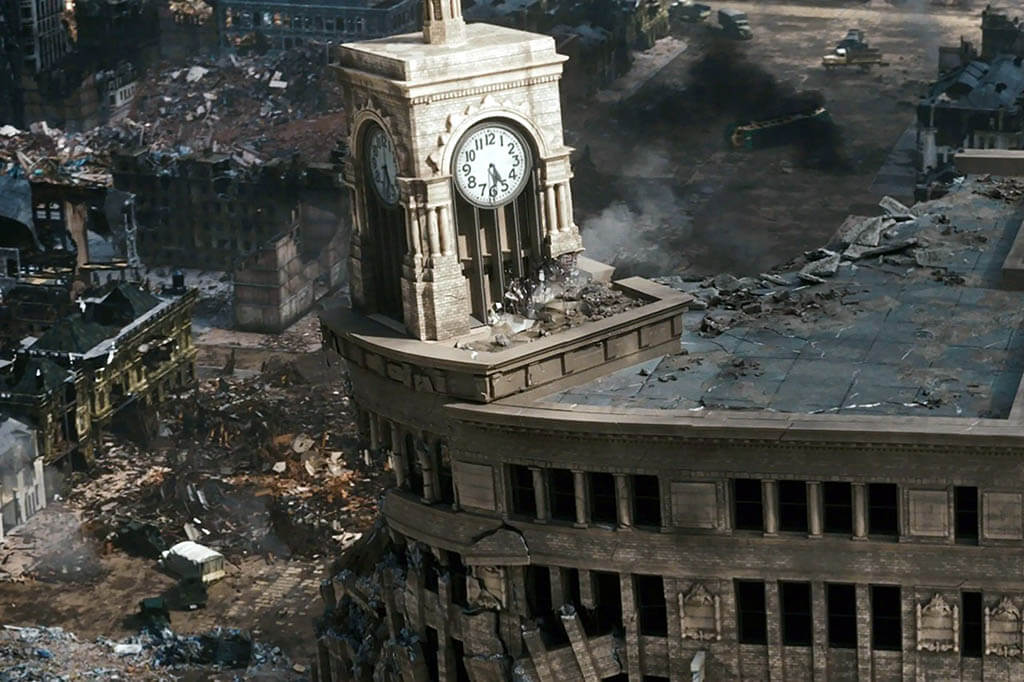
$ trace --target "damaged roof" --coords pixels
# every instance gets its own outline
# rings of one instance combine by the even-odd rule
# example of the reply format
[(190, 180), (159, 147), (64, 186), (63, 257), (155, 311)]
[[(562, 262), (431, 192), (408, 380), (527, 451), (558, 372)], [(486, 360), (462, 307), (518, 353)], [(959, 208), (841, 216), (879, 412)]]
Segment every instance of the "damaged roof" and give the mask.
[[(1001, 267), (1024, 216), (1024, 210), (997, 197), (1006, 195), (995, 184), (972, 181), (946, 197), (916, 207), (917, 218), (899, 222), (889, 219), (874, 227), (878, 247), (850, 244), (757, 279), (715, 278), (721, 289), (708, 282), (666, 281), (710, 303), (708, 311), (692, 310), (684, 315), (683, 353), (651, 361), (544, 398), (571, 409), (574, 405), (691, 410), (717, 409), (783, 412), (1007, 418), (1024, 368), (1024, 292), (1000, 289)], [(835, 270), (827, 279), (820, 275), (830, 264)], [(881, 247), (887, 254), (873, 255), (868, 249)]]

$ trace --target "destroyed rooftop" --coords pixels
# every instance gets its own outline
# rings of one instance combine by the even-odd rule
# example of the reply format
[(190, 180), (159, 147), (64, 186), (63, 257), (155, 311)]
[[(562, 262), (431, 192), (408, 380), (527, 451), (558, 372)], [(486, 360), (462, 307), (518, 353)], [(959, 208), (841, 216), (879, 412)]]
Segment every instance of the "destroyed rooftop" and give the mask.
[[(625, 408), (680, 410), (763, 410), (768, 412), (1008, 418), (1024, 367), (1024, 292), (1000, 289), (1003, 263), (1011, 248), (1024, 212), (1003, 200), (1020, 197), (1007, 196), (998, 183), (984, 179), (968, 182), (946, 197), (914, 207), (918, 218), (886, 225), (875, 250), (890, 253), (849, 260), (845, 257), (829, 279), (805, 276), (818, 265), (839, 262), (837, 253), (806, 263), (800, 276), (802, 260), (760, 278), (716, 277), (720, 292), (708, 282), (665, 281), (711, 304), (708, 309), (685, 312), (681, 353), (646, 362), (541, 399), (562, 409)], [(864, 252), (867, 247), (853, 245), (846, 253)], [(851, 217), (843, 225), (847, 229), (858, 222)]]

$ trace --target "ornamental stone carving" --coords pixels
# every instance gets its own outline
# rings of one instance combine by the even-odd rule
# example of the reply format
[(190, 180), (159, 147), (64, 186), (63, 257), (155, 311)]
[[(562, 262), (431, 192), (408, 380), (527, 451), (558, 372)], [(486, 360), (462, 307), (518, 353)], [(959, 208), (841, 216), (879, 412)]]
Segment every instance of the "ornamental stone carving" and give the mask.
[(984, 612), (986, 640), (985, 653), (993, 655), (1012, 657), (1019, 656), (1022, 650), (1022, 626), (1020, 610), (1010, 598), (1004, 596), (994, 608), (986, 607)]
[(935, 593), (927, 604), (916, 604), (917, 635), (917, 651), (923, 651), (942, 652), (959, 650), (959, 627), (958, 606), (949, 604), (941, 594)]
[(713, 594), (701, 583), (695, 583), (686, 594), (678, 593), (682, 638), (700, 641), (716, 641), (721, 639), (721, 625), (720, 600), (718, 596)]

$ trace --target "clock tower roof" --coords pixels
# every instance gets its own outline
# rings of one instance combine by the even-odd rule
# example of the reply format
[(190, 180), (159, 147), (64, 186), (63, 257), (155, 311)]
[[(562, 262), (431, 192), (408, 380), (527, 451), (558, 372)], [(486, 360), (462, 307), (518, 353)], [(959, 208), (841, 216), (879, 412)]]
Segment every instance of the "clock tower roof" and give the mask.
[(465, 24), (466, 41), (457, 45), (446, 43), (425, 43), (420, 34), (405, 34), (341, 45), (337, 53), (338, 61), (337, 66), (355, 76), (362, 72), (367, 75), (407, 84), (423, 85), (462, 82), (475, 77), (500, 78), (500, 74), (530, 69), (542, 69), (547, 66), (557, 66), (557, 74), (561, 73), (561, 64), (568, 58), (556, 52), (553, 37), (485, 23)]

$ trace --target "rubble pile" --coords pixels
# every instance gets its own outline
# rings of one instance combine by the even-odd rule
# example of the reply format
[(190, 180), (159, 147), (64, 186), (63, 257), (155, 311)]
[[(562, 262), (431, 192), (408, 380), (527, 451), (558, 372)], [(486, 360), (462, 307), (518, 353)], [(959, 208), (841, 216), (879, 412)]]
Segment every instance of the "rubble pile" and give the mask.
[(549, 260), (531, 277), (513, 278), (506, 289), (503, 303), (494, 303), (488, 315), (490, 338), (483, 340), (456, 343), (456, 347), (474, 351), (496, 351), (540, 338), (593, 321), (603, 319), (645, 304), (644, 300), (633, 298), (605, 283), (592, 280), (576, 267), (556, 260)]
[(230, 55), (213, 63), (197, 62), (188, 66), (158, 71), (140, 82), (137, 95), (126, 117), (116, 122), (80, 133), (68, 133), (39, 122), (33, 123), (27, 131), (8, 125), (0, 126), (0, 175), (12, 174), (30, 179), (94, 187), (112, 187), (110, 154), (120, 149), (144, 148), (157, 158), (173, 159), (201, 149), (228, 153), (243, 167), (256, 166), (277, 157), (300, 156), (309, 161), (326, 161), (333, 147), (323, 142), (336, 136), (341, 127), (341, 91), (327, 69), (324, 46), (312, 43), (274, 55), (241, 57)]
[(209, 632), (196, 635), (179, 635), (168, 629), (144, 631), (126, 641), (115, 641), (100, 637), (90, 643), (59, 627), (18, 627), (5, 624), (0, 631), (0, 677), (4, 681), (35, 681), (60, 682), (74, 680), (173, 680), (189, 670), (205, 669), (205, 674), (217, 676), (217, 670), (227, 679), (250, 679), (254, 676), (271, 676), (275, 679), (300, 680), (306, 677), (295, 673), (305, 666), (292, 664), (279, 648), (253, 641), (248, 633), (239, 630), (217, 628)]
[(0, 127), (0, 175), (13, 175), (17, 177), (26, 177), (32, 181), (49, 181), (89, 187), (111, 187), (111, 182), (109, 150), (114, 145), (127, 142), (133, 135), (131, 127), (113, 128), (97, 128), (85, 133), (65, 133), (58, 129), (49, 127), (44, 121), (31, 124), (29, 131), (23, 131), (8, 125)]
[(292, 362), (272, 361), (260, 375), (246, 379), (219, 377), (177, 397), (164, 408), (161, 434), (148, 448), (123, 439), (112, 439), (98, 458), (94, 480), (73, 485), (68, 502), (80, 509), (93, 534), (117, 543), (131, 522), (154, 528), (165, 546), (187, 539), (212, 547), (231, 559), (252, 554), (314, 557), (348, 546), (372, 523), (378, 509), (377, 498), (385, 486), (386, 465), (368, 451), (360, 452), (355, 412), (344, 381), (327, 376), (315, 355), (309, 368)]
[(338, 119), (341, 109), (341, 91), (326, 66), (326, 46), (310, 43), (274, 55), (252, 56), (229, 55), (214, 62), (198, 60), (188, 66), (163, 69), (142, 80), (128, 117), (146, 128), (146, 144), (161, 148), (218, 146), (223, 147), (237, 146), (258, 157), (285, 156), (297, 152), (310, 159), (325, 153), (323, 139), (339, 129)]
[[(713, 277), (688, 280), (678, 276), (654, 278), (659, 282), (691, 294), (694, 298), (690, 305), (691, 310), (707, 311), (700, 323), (701, 335), (713, 337), (763, 314), (782, 314), (806, 322), (822, 316), (831, 316), (859, 290), (856, 282), (845, 280), (829, 287), (830, 280), (842, 269), (858, 267), (928, 269), (935, 281), (950, 285), (963, 284), (963, 277), (945, 267), (957, 249), (977, 247), (988, 238), (975, 232), (959, 232), (943, 213), (920, 213), (889, 197), (885, 197), (879, 202), (884, 214), (875, 217), (849, 216), (826, 247), (806, 252), (800, 257), (756, 277), (736, 277), (727, 273)], [(1013, 188), (1000, 181), (989, 190), (974, 190), (978, 193), (999, 192), (1001, 197), (1010, 195)]]

